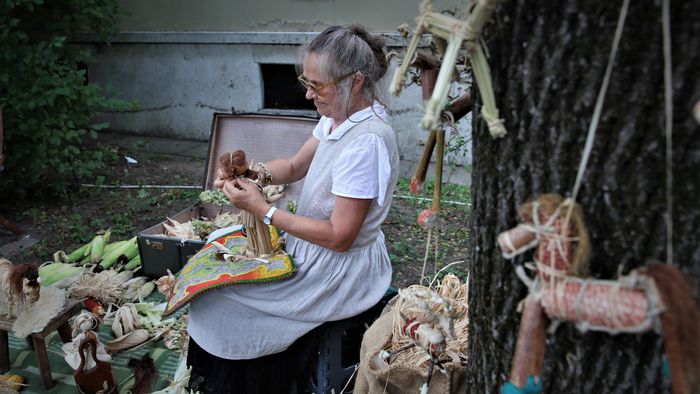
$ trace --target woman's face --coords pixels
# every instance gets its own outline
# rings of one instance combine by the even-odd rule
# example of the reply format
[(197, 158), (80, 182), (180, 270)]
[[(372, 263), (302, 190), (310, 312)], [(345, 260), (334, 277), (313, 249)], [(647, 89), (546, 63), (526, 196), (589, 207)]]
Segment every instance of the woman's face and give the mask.
[(340, 107), (336, 101), (336, 85), (334, 81), (325, 79), (322, 75), (320, 68), (320, 57), (314, 53), (309, 53), (304, 57), (303, 64), (303, 71), (302, 76), (307, 82), (308, 80), (305, 98), (313, 101), (320, 115), (335, 119), (339, 114)]

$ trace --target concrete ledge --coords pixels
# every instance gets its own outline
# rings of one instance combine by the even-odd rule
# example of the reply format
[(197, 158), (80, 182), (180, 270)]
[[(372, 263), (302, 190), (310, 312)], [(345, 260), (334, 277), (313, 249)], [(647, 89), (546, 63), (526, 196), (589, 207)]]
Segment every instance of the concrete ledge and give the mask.
[[(207, 31), (128, 31), (120, 33), (111, 39), (111, 43), (128, 44), (228, 44), (254, 44), (277, 45), (300, 45), (309, 43), (319, 32), (229, 32)], [(404, 47), (409, 43), (402, 38), (400, 34), (385, 32), (380, 34), (386, 41), (388, 47)], [(102, 42), (97, 35), (90, 33), (79, 33), (73, 38), (73, 42), (88, 43), (95, 43)], [(428, 45), (428, 39), (423, 37), (420, 44), (421, 47)]]

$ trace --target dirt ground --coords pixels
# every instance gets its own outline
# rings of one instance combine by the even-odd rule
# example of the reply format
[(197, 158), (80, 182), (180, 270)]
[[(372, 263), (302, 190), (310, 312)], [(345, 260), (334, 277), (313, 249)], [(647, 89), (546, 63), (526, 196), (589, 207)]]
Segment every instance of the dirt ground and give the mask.
[[(69, 251), (91, 240), (96, 231), (111, 228), (113, 241), (127, 239), (136, 235), (143, 230), (186, 208), (197, 201), (200, 189), (132, 188), (111, 188), (81, 187), (69, 195), (42, 199), (39, 195), (13, 202), (3, 202), (0, 206), (0, 214), (13, 221), (30, 234), (31, 242), (25, 240), (24, 245), (34, 244), (19, 250), (7, 248), (21, 240), (0, 228), (0, 254), (18, 261), (46, 261), (57, 250)], [(151, 153), (143, 143), (137, 142), (128, 147), (102, 146), (111, 153), (112, 159), (96, 178), (84, 182), (106, 185), (138, 186), (149, 185), (202, 185), (206, 160), (198, 157)], [(394, 270), (393, 286), (399, 288), (419, 282), (424, 260), (428, 233), (417, 225), (417, 215), (430, 205), (430, 201), (417, 199), (408, 192), (408, 179), (400, 179), (390, 211), (383, 228)], [(469, 192), (466, 187), (446, 184), (444, 190), (442, 218), (437, 245), (437, 263), (438, 269), (450, 263), (461, 261), (446, 270), (465, 278), (468, 240)], [(426, 273), (432, 275), (435, 265), (434, 242), (427, 263)], [(126, 164), (125, 154), (137, 158), (138, 164)], [(427, 184), (421, 198), (430, 198), (431, 185)], [(437, 237), (433, 230), (432, 241)]]

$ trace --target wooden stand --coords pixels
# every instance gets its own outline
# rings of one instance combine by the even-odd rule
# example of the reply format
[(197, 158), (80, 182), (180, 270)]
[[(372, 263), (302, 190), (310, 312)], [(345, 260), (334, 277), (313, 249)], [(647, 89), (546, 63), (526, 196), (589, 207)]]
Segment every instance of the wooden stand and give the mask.
[[(27, 339), (30, 349), (35, 351), (43, 384), (45, 389), (51, 389), (54, 385), (52, 378), (46, 345), (44, 338), (56, 329), (61, 339), (64, 343), (71, 341), (71, 331), (69, 319), (82, 309), (80, 301), (70, 300), (64, 308), (55, 318), (51, 320), (41, 332), (30, 334)], [(4, 373), (10, 370), (8, 331), (10, 331), (14, 323), (14, 319), (10, 320), (0, 317), (0, 372)]]

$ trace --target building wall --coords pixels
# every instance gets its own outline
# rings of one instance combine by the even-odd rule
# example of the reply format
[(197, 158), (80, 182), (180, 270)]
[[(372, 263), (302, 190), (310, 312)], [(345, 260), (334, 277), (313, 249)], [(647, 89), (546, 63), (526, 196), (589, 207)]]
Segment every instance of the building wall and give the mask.
[[(88, 69), (88, 80), (110, 87), (114, 96), (136, 102), (137, 106), (129, 111), (106, 113), (98, 120), (109, 122), (112, 129), (137, 134), (167, 136), (205, 140), (209, 137), (213, 112), (274, 112), (263, 109), (262, 77), (259, 64), (268, 63), (297, 64), (299, 47), (310, 40), (328, 24), (362, 21), (375, 33), (383, 33), (391, 50), (401, 52), (406, 43), (398, 34), (391, 32), (398, 22), (413, 19), (418, 12), (417, 3), (405, 8), (400, 7), (401, 0), (380, 1), (377, 9), (372, 9), (369, 1), (293, 0), (262, 0), (255, 2), (204, 0), (195, 3), (191, 1), (155, 0), (144, 2), (124, 0), (123, 5), (132, 15), (124, 19), (121, 34), (108, 46), (94, 44), (88, 35), (79, 39), (87, 45), (94, 46), (97, 62)], [(421, 143), (427, 139), (427, 133), (417, 126), (423, 114), (420, 87), (410, 86), (398, 97), (384, 96), (398, 139), (402, 160), (416, 162), (422, 153)], [(455, 158), (458, 164), (471, 163), (469, 149)], [(462, 121), (461, 134), (470, 135), (470, 125)], [(387, 86), (397, 65), (395, 59), (385, 81)], [(293, 112), (310, 116), (316, 112), (308, 112)], [(345, 15), (357, 15), (355, 21)]]
[[(121, 5), (129, 14), (123, 18), (122, 27), (123, 31), (321, 31), (325, 26), (360, 23), (375, 32), (395, 32), (397, 27), (405, 22), (415, 27), (415, 19), (419, 12), (420, 0), (260, 0), (253, 1), (242, 0), (122, 0)], [(433, 0), (435, 10), (447, 9), (464, 10), (470, 0)]]

